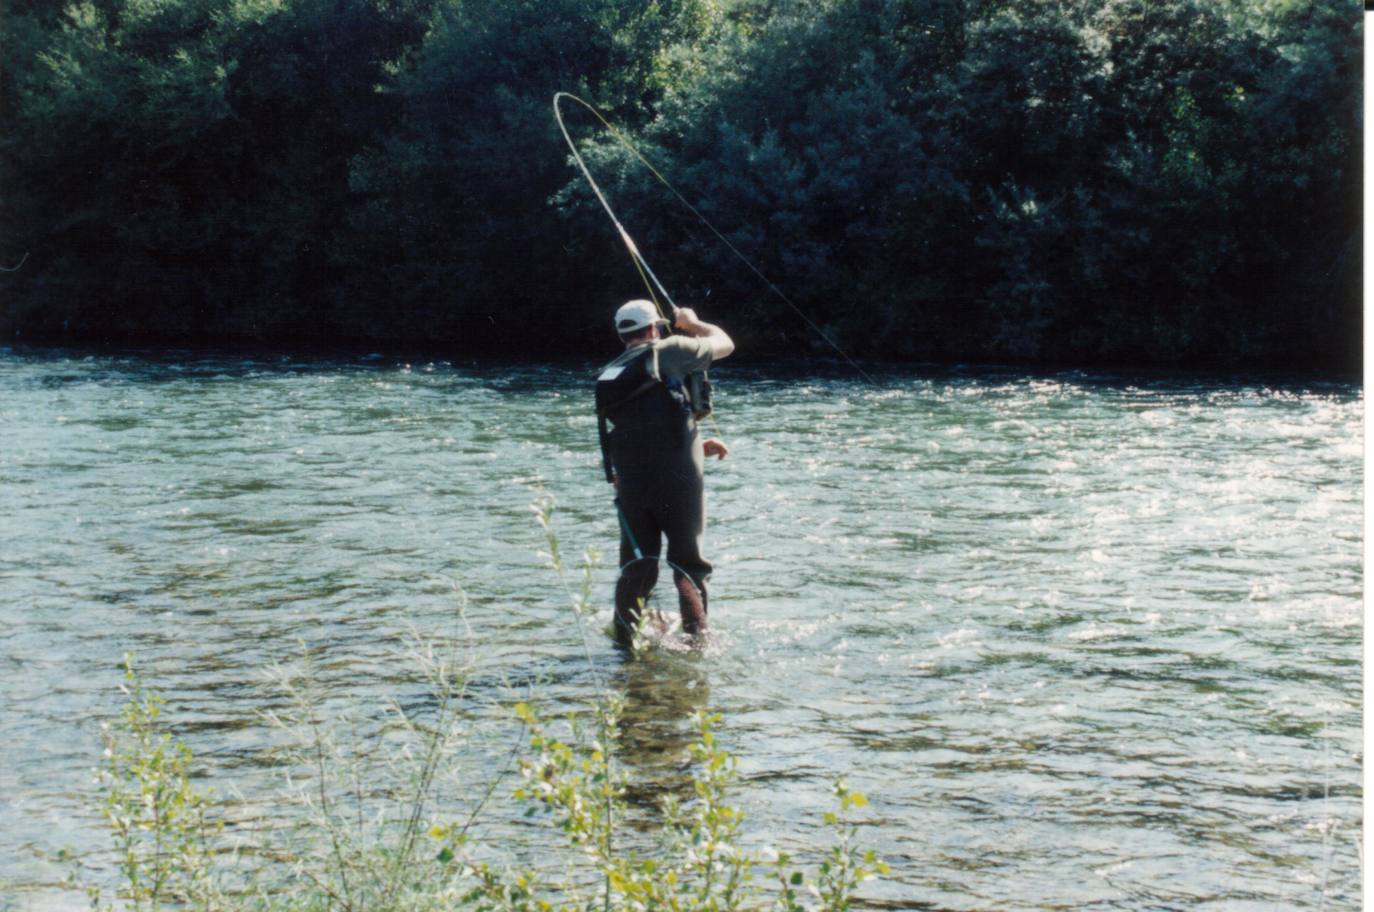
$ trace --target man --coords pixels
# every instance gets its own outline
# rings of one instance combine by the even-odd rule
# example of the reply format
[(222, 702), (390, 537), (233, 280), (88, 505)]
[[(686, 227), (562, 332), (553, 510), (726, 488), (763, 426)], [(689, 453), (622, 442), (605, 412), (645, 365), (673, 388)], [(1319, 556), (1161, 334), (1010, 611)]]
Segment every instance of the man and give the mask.
[(678, 308), (674, 325), (681, 334), (664, 337), (660, 327), (667, 325), (650, 301), (632, 300), (618, 309), (614, 322), (626, 351), (603, 369), (597, 384), (597, 404), (606, 477), (615, 486), (621, 524), (620, 563), (622, 570), (615, 596), (615, 633), (620, 646), (631, 647), (643, 604), (657, 578), (661, 537), (667, 536), (667, 559), (673, 570), (685, 633), (698, 634), (706, 628), (707, 583), (712, 567), (700, 553), (705, 522), (703, 473), (705, 456), (723, 459), (729, 451), (721, 440), (701, 439), (696, 422), (710, 410), (704, 373), (712, 363), (733, 353), (734, 343), (720, 327), (701, 321), (691, 309)]

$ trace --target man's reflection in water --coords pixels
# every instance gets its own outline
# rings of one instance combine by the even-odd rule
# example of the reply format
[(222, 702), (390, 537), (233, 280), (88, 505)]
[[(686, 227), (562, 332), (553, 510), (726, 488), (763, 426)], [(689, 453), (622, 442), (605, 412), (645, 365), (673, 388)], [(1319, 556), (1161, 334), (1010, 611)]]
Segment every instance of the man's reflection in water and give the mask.
[(656, 817), (662, 797), (673, 795), (685, 802), (693, 796), (690, 748), (699, 735), (693, 714), (707, 709), (709, 694), (708, 677), (697, 656), (661, 652), (653, 650), (624, 663), (611, 676), (610, 687), (619, 691), (624, 702), (618, 726), (619, 754), (626, 780), (625, 799), (631, 808)]

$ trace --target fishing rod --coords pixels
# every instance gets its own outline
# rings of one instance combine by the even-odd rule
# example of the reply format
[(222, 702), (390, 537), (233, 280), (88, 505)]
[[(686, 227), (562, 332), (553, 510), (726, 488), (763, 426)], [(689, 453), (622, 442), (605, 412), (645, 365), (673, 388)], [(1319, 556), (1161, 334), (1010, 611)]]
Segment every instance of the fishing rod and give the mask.
[[(633, 239), (620, 221), (591, 173), (570, 134), (565, 124), (559, 102), (565, 98), (580, 104), (593, 114), (612, 135), (654, 173), (658, 174), (628, 143), (626, 139), (589, 103), (569, 93), (559, 92), (554, 95), (553, 105), (556, 121), (576, 163), (593, 192), (615, 227), (648, 290), (652, 301), (661, 316), (668, 320), (670, 329), (675, 321), (678, 309), (667, 290), (639, 251)], [(655, 286), (669, 306), (669, 313), (665, 315), (655, 292)]]
[(872, 381), (870, 375), (774, 283), (667, 180), (634, 146), (625, 135), (615, 128), (594, 106), (569, 92), (556, 92), (553, 99), (553, 109), (559, 127), (577, 165), (596, 197), (611, 219), (650, 292), (650, 296), (662, 316), (663, 312), (654, 293), (655, 285), (667, 302), (675, 320), (677, 308), (667, 291), (642, 256), (633, 240), (616, 215), (583, 159), (565, 124), (559, 102), (565, 99), (583, 105), (625, 149), (642, 165), (742, 263), (771, 291), (799, 316), (851, 366), (866, 380)]

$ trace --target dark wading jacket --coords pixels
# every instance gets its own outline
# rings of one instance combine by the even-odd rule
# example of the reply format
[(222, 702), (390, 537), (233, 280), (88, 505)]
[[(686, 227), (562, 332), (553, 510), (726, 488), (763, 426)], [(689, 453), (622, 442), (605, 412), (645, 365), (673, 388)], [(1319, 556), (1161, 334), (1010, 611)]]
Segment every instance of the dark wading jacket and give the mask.
[(602, 369), (596, 385), (596, 403), (604, 469), (608, 481), (619, 478), (622, 487), (638, 488), (655, 482), (700, 481), (703, 469), (702, 448), (697, 430), (697, 420), (709, 412), (709, 385), (704, 377), (711, 360), (710, 346), (701, 340), (683, 336), (674, 336), (631, 348)]

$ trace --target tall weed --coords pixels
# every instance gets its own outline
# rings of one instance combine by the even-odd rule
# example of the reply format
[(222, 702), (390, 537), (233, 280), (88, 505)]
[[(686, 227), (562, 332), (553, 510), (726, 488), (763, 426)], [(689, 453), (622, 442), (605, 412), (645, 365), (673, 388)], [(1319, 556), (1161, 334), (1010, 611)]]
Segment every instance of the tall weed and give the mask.
[[(223, 826), (207, 818), (212, 797), (191, 784), (191, 750), (158, 725), (165, 700), (145, 689), (130, 657), (126, 656), (122, 691), (126, 698), (120, 718), (103, 727), (104, 761), (97, 774), (102, 797), (102, 815), (113, 836), (122, 884), (121, 896), (134, 912), (154, 912), (168, 906), (210, 910), (224, 907), (216, 876), (211, 841)], [(93, 906), (101, 906), (99, 890), (92, 893)]]
[[(130, 660), (126, 663), (124, 712), (106, 731), (106, 763), (99, 780), (120, 863), (120, 899), (139, 912), (169, 907), (274, 912), (421, 912), (464, 909), (545, 912), (552, 910), (704, 910), (846, 910), (863, 882), (888, 870), (872, 853), (857, 849), (854, 812), (867, 804), (864, 796), (836, 782), (837, 810), (825, 815), (837, 838), (813, 873), (800, 869), (788, 855), (744, 846), (742, 814), (728, 799), (736, 780), (736, 760), (717, 739), (720, 715), (696, 712), (689, 795), (661, 798), (662, 824), (651, 841), (627, 827), (626, 779), (617, 762), (622, 701), (608, 694), (595, 702), (590, 713), (547, 724), (528, 701), (515, 702), (513, 713), (524, 728), (508, 765), (519, 777), (507, 800), (499, 798), (507, 769), (490, 770), (477, 788), (463, 778), (458, 755), (469, 736), (462, 709), (473, 664), (470, 654), (417, 635), (411, 657), (424, 682), (427, 698), (409, 709), (393, 701), (386, 722), (361, 743), (348, 713), (329, 710), (327, 689), (307, 663), (272, 675), (286, 707), (270, 717), (288, 744), (279, 755), (295, 825), (280, 833), (264, 834), (253, 869), (235, 868), (233, 890), (227, 889), (226, 858), (215, 851), (224, 826), (213, 820), (211, 796), (191, 787), (191, 750), (158, 727), (162, 700), (146, 691)], [(578, 622), (587, 661), (607, 694), (592, 646), (594, 553), (585, 554), (575, 584), (560, 554), (552, 499), (542, 495), (533, 506), (548, 548), (546, 556)], [(471, 838), (478, 818), (517, 814), (549, 821), (557, 855), (523, 863)], [(466, 813), (453, 813), (459, 795), (468, 798)]]

